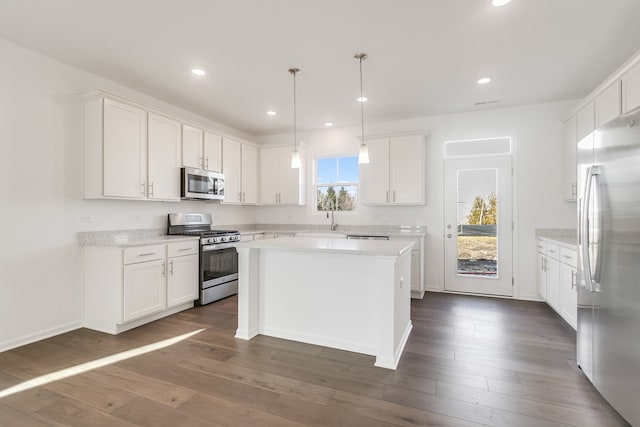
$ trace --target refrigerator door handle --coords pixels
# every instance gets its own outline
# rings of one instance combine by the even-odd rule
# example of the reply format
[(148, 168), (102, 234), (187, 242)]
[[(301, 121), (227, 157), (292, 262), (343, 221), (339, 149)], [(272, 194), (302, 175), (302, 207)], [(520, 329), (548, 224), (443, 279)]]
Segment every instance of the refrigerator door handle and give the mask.
[[(593, 292), (598, 285), (595, 280), (597, 276), (594, 274), (600, 270), (596, 267), (592, 273), (591, 260), (590, 247), (592, 243), (590, 238), (589, 229), (590, 224), (589, 219), (593, 183), (598, 175), (600, 174), (600, 170), (598, 166), (590, 166), (586, 172), (586, 180), (583, 198), (582, 199), (583, 203), (580, 218), (580, 246), (583, 275), (580, 286)], [(599, 246), (600, 242), (601, 224), (598, 224), (598, 236), (595, 240)], [(595, 260), (600, 263), (600, 256)]]

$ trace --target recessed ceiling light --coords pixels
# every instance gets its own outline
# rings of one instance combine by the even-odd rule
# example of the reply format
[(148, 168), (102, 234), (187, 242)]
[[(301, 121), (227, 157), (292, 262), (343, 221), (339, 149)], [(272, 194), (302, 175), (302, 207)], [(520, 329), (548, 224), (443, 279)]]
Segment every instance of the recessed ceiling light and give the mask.
[(365, 102), (369, 99), (367, 97), (363, 96), (362, 97), (358, 97), (357, 100), (359, 102)]
[(324, 125), (326, 127), (332, 127), (334, 126), (334, 122), (325, 122)]
[(199, 76), (204, 76), (206, 74), (204, 70), (200, 69), (192, 69), (191, 71), (194, 75)]
[(274, 116), (278, 113), (275, 111), (269, 110), (271, 111), (267, 111), (266, 114), (270, 116)]
[(483, 77), (485, 78), (480, 78), (477, 82), (478, 84), (482, 84), (481, 85), (490, 83), (492, 80), (492, 79), (488, 77)]
[(492, 0), (492, 5), (495, 6), (502, 6), (507, 4), (512, 0)]

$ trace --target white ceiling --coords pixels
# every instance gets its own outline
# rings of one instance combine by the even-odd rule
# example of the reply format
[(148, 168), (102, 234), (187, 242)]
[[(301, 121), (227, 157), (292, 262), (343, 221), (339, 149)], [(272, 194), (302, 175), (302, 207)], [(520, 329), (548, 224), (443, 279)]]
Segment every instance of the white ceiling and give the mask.
[[(359, 124), (359, 104), (355, 100), (359, 93), (358, 66), (352, 55), (363, 50), (370, 56), (364, 63), (364, 88), (369, 100), (365, 105), (365, 121), (379, 121), (569, 99), (582, 97), (640, 48), (640, 0), (514, 0), (504, 7), (493, 7), (490, 0), (64, 0), (0, 0), (0, 37), (1, 37), (256, 136), (292, 130), (292, 78), (287, 69), (293, 66), (303, 69), (298, 81), (298, 129), (316, 129), (329, 120), (340, 126)], [(207, 75), (198, 79), (189, 72), (194, 66), (206, 69)], [(492, 76), (493, 83), (480, 87), (475, 81), (482, 76)], [(266, 110), (277, 110), (278, 116), (267, 117)], [(473, 104), (486, 101), (499, 102), (480, 106)]]

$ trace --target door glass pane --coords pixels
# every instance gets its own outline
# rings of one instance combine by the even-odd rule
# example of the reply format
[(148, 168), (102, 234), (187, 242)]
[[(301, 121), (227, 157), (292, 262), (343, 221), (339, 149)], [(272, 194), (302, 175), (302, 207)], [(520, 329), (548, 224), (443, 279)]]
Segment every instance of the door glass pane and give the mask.
[(469, 169), (457, 171), (457, 275), (469, 276), (469, 275), (493, 278), (498, 277), (497, 250), (498, 199), (497, 194), (497, 169)]

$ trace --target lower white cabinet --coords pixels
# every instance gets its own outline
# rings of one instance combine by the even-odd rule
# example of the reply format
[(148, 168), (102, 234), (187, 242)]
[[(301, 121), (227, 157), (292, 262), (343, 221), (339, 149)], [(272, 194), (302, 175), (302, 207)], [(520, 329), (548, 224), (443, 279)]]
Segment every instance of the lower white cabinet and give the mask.
[(417, 298), (421, 299), (424, 295), (425, 290), (424, 287), (424, 258), (425, 238), (423, 237), (405, 236), (390, 236), (390, 240), (400, 240), (413, 241), (414, 243), (411, 254), (411, 294), (412, 298)]
[(84, 327), (112, 334), (116, 334), (191, 307), (198, 294), (198, 240), (186, 240), (172, 243), (128, 247), (108, 246), (85, 246), (83, 253), (84, 279)]
[(576, 250), (538, 240), (537, 245), (537, 275), (536, 280), (539, 294), (547, 303), (552, 308), (569, 324), (576, 330), (577, 324), (577, 315), (576, 258)]

